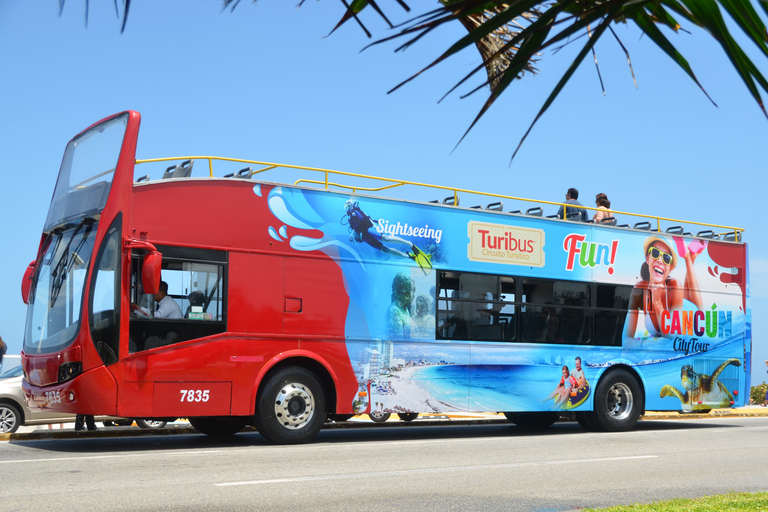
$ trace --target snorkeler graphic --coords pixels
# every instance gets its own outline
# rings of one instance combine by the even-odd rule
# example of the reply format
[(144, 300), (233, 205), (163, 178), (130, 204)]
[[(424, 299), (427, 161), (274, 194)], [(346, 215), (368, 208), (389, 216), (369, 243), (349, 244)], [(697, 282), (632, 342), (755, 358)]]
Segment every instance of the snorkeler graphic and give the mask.
[[(432, 269), (431, 256), (423, 252), (411, 242), (396, 236), (378, 232), (374, 225), (378, 223), (360, 209), (358, 201), (350, 199), (345, 202), (346, 215), (342, 219), (342, 225), (346, 219), (352, 234), (349, 241), (364, 242), (381, 252), (414, 260), (422, 269)], [(383, 243), (397, 243), (407, 245), (410, 249), (410, 253), (401, 251), (387, 246)]]

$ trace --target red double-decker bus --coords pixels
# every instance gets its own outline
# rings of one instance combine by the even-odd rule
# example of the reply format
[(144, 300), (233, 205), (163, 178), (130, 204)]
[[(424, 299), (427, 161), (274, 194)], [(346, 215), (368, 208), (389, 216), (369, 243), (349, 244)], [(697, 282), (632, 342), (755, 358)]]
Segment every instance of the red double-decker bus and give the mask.
[[(503, 212), (502, 195), (482, 209), (458, 206), (459, 190), (446, 187), (453, 195), (441, 204), (381, 198), (375, 192), (410, 182), (393, 180), (367, 189), (334, 183), (324, 169), (320, 180), (299, 180), (293, 184), (262, 181), (259, 174), (277, 167), (269, 163), (214, 178), (213, 157), (180, 157), (159, 176), (136, 178), (136, 166), (154, 162), (135, 160), (140, 114), (129, 110), (101, 121), (76, 136), (67, 146), (36, 258), (23, 278), (22, 295), (28, 306), (23, 354), (24, 391), (30, 406), (58, 411), (155, 419), (185, 417), (202, 433), (227, 437), (253, 424), (266, 439), (280, 444), (311, 441), (329, 417), (339, 420), (354, 414), (400, 414), (408, 420), (423, 412), (500, 411), (518, 425), (549, 425), (564, 411), (573, 411), (586, 429), (618, 431), (632, 428), (645, 409), (694, 411), (741, 405), (748, 392), (751, 337), (746, 248), (739, 228), (711, 225), (693, 235), (675, 220), (652, 217), (632, 225), (576, 222), (540, 214), (555, 202), (517, 212)], [(209, 169), (200, 176), (201, 160)]]

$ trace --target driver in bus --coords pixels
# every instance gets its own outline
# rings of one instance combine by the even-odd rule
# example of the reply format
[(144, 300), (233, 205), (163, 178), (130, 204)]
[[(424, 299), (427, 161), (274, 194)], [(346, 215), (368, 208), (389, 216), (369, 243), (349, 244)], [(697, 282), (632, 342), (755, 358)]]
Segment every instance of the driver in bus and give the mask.
[(167, 294), (168, 288), (167, 282), (161, 280), (158, 293), (154, 295), (154, 299), (157, 303), (157, 308), (153, 315), (145, 308), (141, 308), (135, 303), (131, 304), (132, 311), (139, 316), (159, 318), (176, 319), (182, 319), (183, 315), (180, 307), (176, 301)]

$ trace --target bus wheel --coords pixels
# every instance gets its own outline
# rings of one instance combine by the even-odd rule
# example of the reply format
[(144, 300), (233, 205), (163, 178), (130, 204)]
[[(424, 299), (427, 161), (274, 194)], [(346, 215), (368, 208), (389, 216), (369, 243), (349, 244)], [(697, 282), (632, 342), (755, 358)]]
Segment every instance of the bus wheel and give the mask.
[(234, 435), (241, 431), (245, 427), (247, 423), (245, 418), (235, 417), (226, 417), (222, 418), (210, 417), (189, 418), (190, 425), (203, 434), (213, 437), (229, 437)]
[(418, 417), (419, 413), (398, 413), (397, 415), (401, 421), (409, 422), (414, 420)]
[(301, 367), (289, 367), (279, 371), (271, 377), (263, 388), (257, 400), (257, 409), (255, 419), (257, 429), (267, 440), (277, 444), (297, 444), (311, 441), (321, 429), (326, 419), (325, 395), (321, 384), (313, 373)]
[(598, 431), (602, 430), (600, 425), (597, 422), (595, 413), (590, 411), (585, 411), (581, 412), (576, 412), (576, 419), (579, 425), (583, 428), (588, 431)]
[(503, 412), (507, 420), (521, 427), (528, 428), (543, 428), (548, 427), (555, 423), (558, 420), (559, 416), (557, 412)]
[(642, 390), (635, 377), (627, 371), (622, 369), (616, 369), (607, 374), (600, 382), (595, 395), (594, 410), (594, 422), (602, 430), (613, 432), (630, 430), (635, 426), (643, 409), (644, 398)]
[(373, 422), (378, 423), (383, 423), (387, 421), (390, 417), (391, 415), (390, 413), (378, 412), (373, 412), (369, 414), (369, 417)]
[(17, 407), (8, 403), (0, 403), (0, 433), (13, 433), (17, 431), (21, 424), (22, 420), (21, 414)]

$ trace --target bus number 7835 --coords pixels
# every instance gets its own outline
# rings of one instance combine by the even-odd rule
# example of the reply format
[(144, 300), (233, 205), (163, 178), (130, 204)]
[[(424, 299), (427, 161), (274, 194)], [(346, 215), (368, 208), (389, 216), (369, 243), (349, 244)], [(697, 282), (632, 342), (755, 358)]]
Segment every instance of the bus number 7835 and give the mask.
[(185, 390), (180, 390), (181, 394), (180, 402), (207, 402), (209, 399), (209, 390), (199, 390), (201, 389), (193, 390)]

